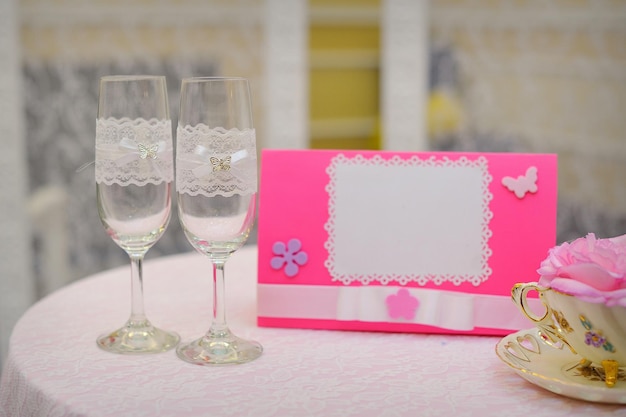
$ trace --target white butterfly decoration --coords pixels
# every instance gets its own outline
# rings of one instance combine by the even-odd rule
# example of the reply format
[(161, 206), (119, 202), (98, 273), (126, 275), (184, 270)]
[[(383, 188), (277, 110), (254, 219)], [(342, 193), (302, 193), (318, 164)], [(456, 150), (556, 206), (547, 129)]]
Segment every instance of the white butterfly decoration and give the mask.
[(159, 150), (159, 145), (157, 144), (149, 145), (145, 145), (141, 143), (138, 144), (139, 155), (141, 159), (145, 159), (147, 158), (154, 159), (152, 160), (157, 159), (157, 154)]
[(526, 171), (525, 175), (522, 175), (515, 178), (507, 176), (502, 178), (502, 183), (508, 190), (512, 192), (520, 199), (524, 197), (526, 193), (536, 193), (538, 189), (536, 184), (537, 178), (537, 168), (534, 166), (530, 166)]
[(212, 170), (213, 172), (222, 171), (229, 171), (231, 167), (230, 165), (231, 163), (231, 156), (226, 156), (226, 157), (222, 159), (215, 157), (210, 157), (209, 159), (212, 166)]

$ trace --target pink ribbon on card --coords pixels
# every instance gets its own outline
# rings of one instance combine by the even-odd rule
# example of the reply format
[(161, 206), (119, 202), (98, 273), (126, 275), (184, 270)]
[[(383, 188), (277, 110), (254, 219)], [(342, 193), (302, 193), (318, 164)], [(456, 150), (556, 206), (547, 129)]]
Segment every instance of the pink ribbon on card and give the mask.
[[(397, 323), (408, 323), (432, 326), (453, 331), (470, 331), (477, 327), (499, 329), (520, 329), (529, 326), (528, 321), (517, 309), (508, 296), (466, 293), (422, 288), (413, 288), (394, 286), (342, 286), (258, 284), (258, 317), (374, 322)], [(398, 294), (399, 290), (405, 290), (418, 301), (416, 311), (410, 320), (405, 317), (392, 318), (389, 314), (387, 297)], [(531, 306), (540, 309), (541, 304), (539, 300), (531, 299)]]

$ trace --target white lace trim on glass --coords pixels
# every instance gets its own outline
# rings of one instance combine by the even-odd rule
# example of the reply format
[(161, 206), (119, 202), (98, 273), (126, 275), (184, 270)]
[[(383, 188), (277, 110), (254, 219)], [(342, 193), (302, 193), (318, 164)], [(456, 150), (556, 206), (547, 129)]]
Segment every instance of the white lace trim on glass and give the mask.
[(359, 155), (350, 158), (340, 153), (332, 159), (327, 169), (329, 181), (326, 187), (329, 197), (329, 217), (324, 227), (329, 234), (324, 246), (328, 254), (325, 264), (333, 280), (347, 285), (356, 282), (366, 285), (376, 282), (385, 285), (392, 283), (403, 285), (412, 282), (422, 286), (431, 283), (438, 285), (448, 282), (458, 285), (468, 282), (477, 287), (493, 274), (488, 262), (493, 252), (487, 243), (493, 234), (489, 227), (493, 214), (488, 206), (493, 197), (489, 189), (492, 177), (488, 170), (488, 161), (483, 155), (473, 160), (464, 157), (454, 160), (447, 157), (431, 156), (424, 160), (415, 155), (406, 159), (396, 156), (385, 160), (379, 155), (369, 158)]
[(176, 185), (178, 192), (194, 196), (201, 195), (208, 197), (216, 196), (249, 195), (257, 192), (257, 162), (255, 129), (240, 130), (235, 128), (228, 130), (220, 127), (210, 128), (206, 125), (200, 124), (193, 126), (179, 126), (177, 130)]
[(159, 184), (163, 182), (172, 182), (174, 174), (173, 165), (173, 154), (171, 120), (152, 120), (124, 118), (120, 119), (112, 118), (104, 119), (98, 118), (96, 122), (96, 142), (95, 175), (97, 184), (115, 185), (132, 185), (143, 186), (149, 184)]

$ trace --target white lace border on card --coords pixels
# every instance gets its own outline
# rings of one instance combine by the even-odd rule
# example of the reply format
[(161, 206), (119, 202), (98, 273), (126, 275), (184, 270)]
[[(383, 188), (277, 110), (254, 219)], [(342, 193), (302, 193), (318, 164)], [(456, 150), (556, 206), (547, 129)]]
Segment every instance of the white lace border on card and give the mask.
[[(489, 189), (492, 177), (488, 170), (488, 161), (483, 155), (472, 161), (464, 156), (454, 160), (447, 157), (439, 157), (431, 156), (426, 159), (421, 159), (415, 154), (406, 160), (396, 155), (389, 159), (383, 159), (380, 155), (376, 155), (371, 158), (365, 158), (362, 154), (349, 158), (342, 154), (338, 154), (332, 160), (327, 169), (330, 180), (326, 187), (329, 197), (329, 217), (324, 227), (328, 234), (328, 238), (324, 245), (329, 255), (324, 264), (331, 276), (333, 281), (339, 281), (346, 285), (356, 282), (365, 285), (377, 282), (384, 285), (394, 282), (404, 285), (410, 282), (414, 282), (422, 286), (430, 282), (439, 285), (448, 282), (458, 285), (468, 282), (476, 287), (487, 280), (492, 272), (488, 262), (492, 254), (488, 242), (493, 233), (489, 227), (493, 214), (488, 206), (493, 197)], [(482, 214), (480, 243), (481, 249), (480, 274), (438, 274), (416, 273), (409, 274), (387, 273), (356, 274), (339, 272), (336, 267), (335, 226), (335, 216), (336, 188), (335, 179), (337, 167), (341, 164), (391, 166), (434, 167), (470, 167), (479, 169), (482, 177), (480, 191), (482, 196), (481, 205)]]

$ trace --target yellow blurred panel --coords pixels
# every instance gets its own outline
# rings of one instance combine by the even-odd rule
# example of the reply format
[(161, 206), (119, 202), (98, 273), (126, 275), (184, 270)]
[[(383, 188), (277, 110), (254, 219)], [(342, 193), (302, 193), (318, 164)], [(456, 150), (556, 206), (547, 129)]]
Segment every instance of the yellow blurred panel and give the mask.
[(363, 117), (374, 117), (378, 112), (379, 93), (378, 88), (378, 71), (370, 70), (317, 70), (310, 73), (310, 115), (312, 119)]
[(353, 27), (333, 25), (329, 26), (314, 26), (310, 28), (309, 37), (309, 42), (311, 50), (326, 49), (379, 49), (379, 43), (380, 31), (378, 27)]
[(371, 138), (325, 138), (323, 139), (312, 139), (311, 141), (310, 148), (315, 149), (348, 149), (352, 150), (371, 149)]
[(380, 43), (379, 14), (380, 0), (310, 0), (311, 24), (309, 31), (310, 93), (310, 121), (311, 147), (321, 149), (369, 149), (378, 147), (379, 93), (379, 57)]

